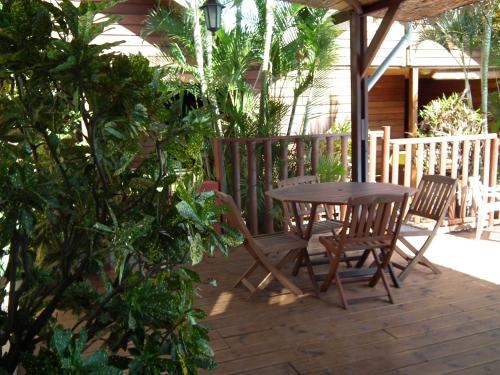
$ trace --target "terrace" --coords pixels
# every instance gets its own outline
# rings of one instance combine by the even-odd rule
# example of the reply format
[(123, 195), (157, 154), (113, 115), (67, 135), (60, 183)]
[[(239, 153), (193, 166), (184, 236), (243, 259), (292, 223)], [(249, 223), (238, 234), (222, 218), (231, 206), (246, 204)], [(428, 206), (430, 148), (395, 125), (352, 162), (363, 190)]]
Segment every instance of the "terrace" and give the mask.
[[(1, 298), (0, 321), (0, 374), (193, 374), (210, 369), (216, 374), (475, 374), (500, 372), (500, 275), (497, 270), (500, 259), (499, 216), (488, 212), (485, 220), (491, 228), (475, 239), (476, 219), (494, 198), (477, 199), (487, 189), (499, 188), (499, 135), (481, 128), (467, 135), (401, 138), (406, 107), (397, 131), (389, 126), (369, 127), (368, 94), (374, 59), (392, 24), (432, 16), (474, 0), (298, 0), (302, 4), (338, 10), (335, 14), (310, 8), (294, 8), (297, 30), (306, 18), (332, 37), (336, 24), (350, 21), (350, 133), (300, 135), (282, 131), (287, 106), (269, 95), (269, 53), (273, 28), (269, 21), (264, 39), (258, 29), (215, 34), (200, 29), (203, 24), (199, 6), (193, 1), (183, 20), (194, 30), (177, 23), (173, 13), (154, 10), (146, 22), (149, 28), (155, 15), (178, 32), (192, 31), (192, 35), (177, 35), (167, 60), (172, 66), (155, 67), (144, 55), (115, 55), (119, 35), (105, 34), (119, 22), (110, 4), (99, 1), (14, 0), (1, 2), (0, 65), (0, 285)], [(431, 197), (424, 205), (440, 229), (424, 255), (440, 269), (431, 274), (428, 259), (416, 256), (412, 273), (395, 275), (392, 261), (405, 261), (394, 250), (406, 209), (407, 199), (417, 202), (424, 192)], [(328, 277), (319, 290), (315, 276), (334, 273), (339, 262), (342, 271), (383, 282), (374, 287), (347, 285), (347, 293), (375, 297), (346, 304), (340, 291), (340, 276), (328, 290)], [(296, 200), (271, 195), (288, 178), (310, 178), (309, 186), (327, 191), (329, 202), (317, 197), (301, 202), (305, 193), (292, 185)], [(118, 5), (119, 11), (132, 11), (122, 23), (136, 34), (152, 1), (136, 0)], [(253, 236), (278, 234), (267, 248), (288, 253), (280, 260), (273, 251), (254, 251), (263, 245)], [(248, 84), (247, 75), (257, 60), (263, 67), (261, 86)], [(221, 71), (232, 71), (224, 47), (232, 47), (238, 72), (229, 84)], [(276, 82), (305, 67), (293, 63), (307, 51), (296, 52), (292, 41), (292, 62)], [(312, 232), (315, 220), (328, 223), (327, 240)], [(382, 18), (368, 44), (367, 16)], [(265, 39), (261, 56), (245, 42)], [(274, 13), (270, 0), (262, 11), (267, 22)], [(148, 39), (159, 46), (163, 40), (148, 28)], [(348, 250), (358, 252), (354, 268), (345, 256)], [(295, 203), (311, 210), (304, 222)], [(270, 271), (252, 274), (260, 263)], [(392, 303), (375, 295), (384, 289)], [(321, 258), (311, 267), (309, 253)], [(331, 179), (332, 165), (342, 170)], [(233, 285), (239, 279), (251, 291)], [(413, 105), (411, 120), (416, 127), (416, 109)], [(317, 34), (305, 27), (305, 38)], [(426, 218), (411, 223), (427, 226)], [(387, 271), (395, 285), (385, 283)], [(369, 187), (377, 193), (358, 193)], [(317, 215), (316, 204), (325, 205)]]
[[(248, 266), (250, 259), (246, 251), (239, 249), (232, 250), (229, 258), (214, 257), (197, 268), (204, 279), (217, 278), (218, 287), (202, 286), (199, 292), (198, 305), (209, 313), (205, 323), (211, 330), (211, 341), (219, 367), (215, 374), (411, 374), (492, 374), (500, 372), (500, 278), (497, 265), (500, 260), (500, 234), (492, 233), (489, 239), (474, 241), (472, 231), (458, 234), (438, 234), (426, 255), (444, 272), (439, 276), (418, 268), (406, 280), (403, 288), (394, 290), (395, 304), (391, 305), (384, 299), (373, 299), (351, 304), (349, 313), (341, 308), (337, 292), (332, 288), (318, 299), (312, 292), (306, 272), (300, 273), (297, 284), (311, 294), (298, 298), (273, 282), (265, 292), (249, 300), (247, 290), (232, 287), (236, 279)], [(351, 292), (361, 292), (353, 286)]]

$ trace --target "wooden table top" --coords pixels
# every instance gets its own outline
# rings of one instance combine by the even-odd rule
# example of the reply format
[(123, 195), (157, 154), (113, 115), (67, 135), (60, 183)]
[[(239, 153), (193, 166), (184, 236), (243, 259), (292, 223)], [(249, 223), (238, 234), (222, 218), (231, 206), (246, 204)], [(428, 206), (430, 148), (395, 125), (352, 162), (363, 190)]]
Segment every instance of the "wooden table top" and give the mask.
[(381, 195), (385, 194), (396, 195), (402, 195), (406, 193), (412, 195), (416, 193), (418, 189), (387, 183), (370, 183), (348, 182), (330, 182), (332, 183), (305, 184), (289, 187), (270, 190), (265, 193), (276, 200), (303, 203), (347, 204), (349, 199), (362, 196), (371, 195)]

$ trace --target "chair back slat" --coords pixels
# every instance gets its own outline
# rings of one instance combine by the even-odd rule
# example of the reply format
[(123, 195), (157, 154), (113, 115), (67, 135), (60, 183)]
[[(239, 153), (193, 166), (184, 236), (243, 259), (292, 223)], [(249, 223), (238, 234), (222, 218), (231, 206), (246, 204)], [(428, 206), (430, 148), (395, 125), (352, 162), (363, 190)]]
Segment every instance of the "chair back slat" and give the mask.
[(434, 175), (424, 175), (422, 178), (418, 188), (418, 192), (415, 197), (408, 211), (408, 215), (414, 215), (438, 221), (442, 220), (446, 210), (456, 190), (457, 180), (446, 176)]
[[(277, 188), (282, 188), (289, 187), (306, 184), (316, 184), (320, 182), (319, 176), (312, 175), (310, 176), (302, 176), (294, 177), (278, 181)], [(311, 209), (311, 204), (307, 203), (297, 203), (287, 202), (285, 203), (290, 219), (294, 214), (294, 204), (298, 214), (301, 217), (309, 214)]]
[(357, 244), (362, 249), (366, 249), (384, 246), (390, 246), (395, 242), (401, 226), (402, 213), (405, 209), (408, 201), (408, 194), (402, 195), (393, 195), (367, 196), (349, 199), (347, 213), (347, 218), (339, 235), (340, 242), (348, 248), (354, 250), (353, 245)]

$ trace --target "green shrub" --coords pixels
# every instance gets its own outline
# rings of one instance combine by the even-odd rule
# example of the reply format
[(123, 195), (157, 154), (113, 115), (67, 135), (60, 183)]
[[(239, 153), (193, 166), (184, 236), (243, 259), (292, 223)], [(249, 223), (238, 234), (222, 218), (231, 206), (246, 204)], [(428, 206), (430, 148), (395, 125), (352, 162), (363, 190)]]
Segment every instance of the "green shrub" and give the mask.
[(445, 95), (428, 103), (419, 113), (421, 120), (419, 124), (419, 132), (424, 135), (429, 136), (456, 135), (463, 135), (480, 134), (482, 130), (482, 121), (480, 112), (469, 107), (464, 96), (457, 93), (454, 93), (447, 97)]
[[(200, 278), (189, 266), (200, 262), (205, 254), (239, 243), (239, 234), (226, 227), (223, 237), (214, 228), (224, 208), (216, 206), (213, 193), (198, 193), (201, 148), (210, 128), (210, 115), (202, 110), (183, 111), (183, 93), (165, 82), (162, 70), (153, 69), (143, 56), (128, 57), (108, 52), (112, 44), (96, 45), (91, 43), (115, 18), (96, 17), (112, 4), (84, 2), (77, 8), (68, 0), (60, 1), (56, 7), (50, 1), (32, 0), (3, 1), (0, 13), (0, 201), (0, 257), (4, 266), (0, 268), (0, 299), (7, 308), (0, 310), (0, 373), (12, 373), (22, 361), (27, 368), (50, 374), (112, 373), (126, 371), (132, 374), (195, 374), (198, 368), (210, 369), (215, 366), (206, 328), (199, 324), (205, 313), (194, 307), (194, 289)], [(63, 331), (56, 327), (56, 317), (61, 311), (75, 316), (75, 323)], [(142, 155), (141, 140), (148, 138), (154, 143), (153, 153)], [(98, 354), (84, 359), (82, 355), (91, 343), (99, 343)], [(106, 268), (110, 259), (114, 259), (112, 271)], [(181, 168), (186, 172), (182, 178), (175, 171)]]

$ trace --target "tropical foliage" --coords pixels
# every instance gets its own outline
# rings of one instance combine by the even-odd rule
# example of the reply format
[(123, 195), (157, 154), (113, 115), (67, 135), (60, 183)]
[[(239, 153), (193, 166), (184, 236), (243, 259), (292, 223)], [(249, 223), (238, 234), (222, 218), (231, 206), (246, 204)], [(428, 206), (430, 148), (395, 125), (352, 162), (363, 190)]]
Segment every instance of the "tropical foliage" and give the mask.
[(472, 109), (467, 103), (463, 95), (455, 93), (447, 97), (444, 95), (440, 98), (434, 100), (425, 105), (420, 112), (421, 121), (419, 125), (419, 131), (421, 135), (435, 136), (456, 135), (463, 135), (480, 134), (482, 130), (482, 121), (480, 113), (476, 110)]
[[(173, 62), (166, 67), (188, 75), (202, 87), (203, 79), (201, 71), (208, 82), (207, 99), (219, 114), (219, 127), (223, 136), (249, 136), (278, 134), (284, 121), (288, 120), (287, 132), (291, 133), (299, 97), (305, 97), (308, 109), (325, 98), (326, 72), (332, 67), (336, 56), (335, 40), (337, 32), (326, 10), (309, 8), (304, 6), (272, 1), (256, 0), (256, 16), (252, 18), (241, 12), (241, 2), (234, 2), (238, 16), (235, 28), (222, 27), (215, 35), (213, 39), (202, 36), (207, 42), (202, 52), (206, 62), (200, 70), (200, 60), (195, 57), (200, 52), (195, 42), (195, 18), (194, 6), (199, 5), (195, 0), (184, 12), (159, 8), (151, 12), (145, 24), (145, 34), (158, 33), (164, 37), (161, 46), (167, 60)], [(287, 79), (295, 83), (293, 102), (287, 104), (283, 99), (283, 85)], [(303, 117), (301, 129), (306, 133), (310, 112)], [(253, 83), (249, 76), (257, 76)]]
[[(152, 68), (143, 56), (127, 56), (106, 52), (113, 44), (97, 45), (91, 42), (116, 18), (96, 16), (111, 4), (84, 2), (77, 8), (70, 0), (62, 0), (57, 7), (52, 2), (37, 0), (4, 0), (0, 12), (0, 259), (1, 307), (0, 314), (0, 372), (13, 373), (21, 362), (30, 374), (130, 373), (135, 374), (195, 374), (198, 368), (214, 368), (207, 330), (197, 322), (205, 315), (194, 307), (194, 289), (200, 278), (189, 267), (217, 248), (223, 252), (239, 242), (239, 235), (228, 227), (223, 236), (213, 228), (224, 208), (215, 205), (213, 193), (197, 193), (204, 139), (213, 132), (208, 111), (187, 106), (185, 98), (198, 86), (166, 84), (169, 72)], [(141, 145), (144, 138), (154, 141), (153, 153), (144, 154)], [(57, 326), (56, 316), (73, 316), (72, 324)], [(84, 360), (82, 355), (91, 346), (99, 349)]]

